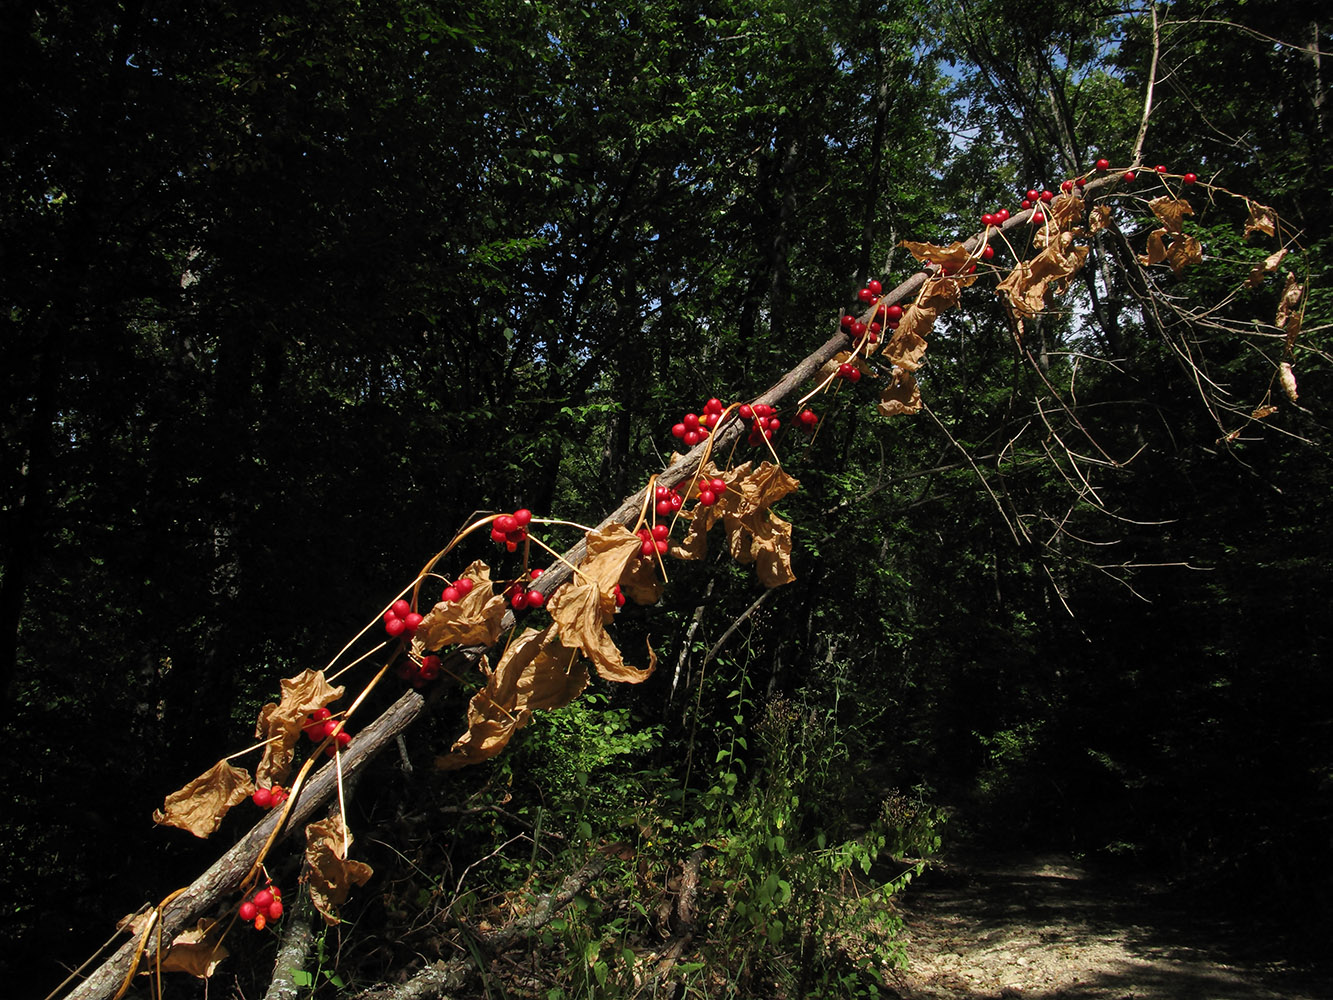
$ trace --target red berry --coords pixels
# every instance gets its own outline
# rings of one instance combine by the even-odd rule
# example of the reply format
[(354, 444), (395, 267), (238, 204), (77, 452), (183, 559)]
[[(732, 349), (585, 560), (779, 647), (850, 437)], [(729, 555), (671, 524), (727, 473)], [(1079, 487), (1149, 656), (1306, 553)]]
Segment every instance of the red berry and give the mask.
[(1125, 182), (1133, 182), (1135, 179), (1135, 175), (1134, 171), (1127, 171), (1123, 174), (1123, 178)]
[(981, 257), (986, 260), (990, 260), (994, 257), (995, 251), (993, 246), (988, 245), (982, 250)]
[(1043, 190), (1040, 194), (1040, 200), (1045, 203), (1049, 203), (1053, 198), (1053, 193), (1048, 190)]
[(266, 909), (273, 901), (273, 895), (268, 889), (261, 889), (254, 894), (252, 898), (253, 905), (259, 909)]
[(673, 492), (668, 502), (671, 511), (673, 512), (680, 509), (682, 505), (682, 499), (679, 494)]
[(654, 540), (662, 539), (668, 537), (669, 531), (668, 525), (663, 524), (655, 524), (651, 530), (651, 535)]
[(400, 618), (395, 617), (385, 622), (385, 630), (390, 637), (396, 638), (403, 634), (406, 627), (404, 621)]
[(256, 789), (252, 796), (252, 802), (261, 808), (267, 809), (272, 807), (273, 803), (273, 798), (270, 789), (262, 787)]
[(1165, 165), (1160, 165), (1160, 164), (1155, 167), (1156, 172), (1160, 174), (1164, 174), (1168, 171)]
[(439, 657), (431, 655), (423, 658), (419, 668), (419, 676), (424, 680), (430, 681), (438, 678), (440, 674), (441, 661)]
[(513, 513), (513, 518), (519, 527), (526, 527), (531, 521), (533, 515), (529, 509), (524, 508), (518, 510)]
[(517, 551), (518, 544), (514, 541), (506, 541), (505, 544), (507, 552), (513, 553)]
[(644, 538), (641, 544), (641, 556), (646, 557), (650, 557), (655, 553), (656, 549), (654, 541), (649, 538)]
[(539, 591), (532, 590), (527, 592), (526, 596), (527, 606), (531, 608), (541, 608), (545, 600), (544, 594)]
[(331, 719), (324, 722), (321, 728), (321, 739), (328, 738), (338, 731), (339, 722)]
[(1110, 164), (1109, 160), (1100, 157), (1095, 164), (1097, 170), (1103, 171), (1109, 168)]
[(1195, 184), (1198, 178), (1196, 174), (1192, 172), (1189, 172), (1183, 175), (1183, 180), (1185, 184), (1190, 185)]
[(1020, 206), (1021, 209), (1026, 210), (1031, 208), (1032, 204), (1035, 199), (1026, 199), (1026, 198), (1021, 201)]
[(753, 415), (753, 408), (748, 404), (742, 404), (738, 409), (739, 416), (743, 419), (750, 419)]
[(899, 305), (895, 304), (888, 307), (885, 313), (887, 320), (892, 321), (900, 320), (903, 314), (903, 308)]
[(1064, 180), (1060, 185), (1062, 192), (1068, 192), (1072, 191), (1073, 185), (1072, 181), (1068, 180)]
[(495, 519), (494, 524), (495, 529), (507, 534), (517, 529), (518, 525), (517, 521), (512, 514), (506, 514), (500, 516)]
[(514, 610), (522, 610), (526, 607), (527, 601), (527, 592), (522, 590), (517, 590), (512, 594), (510, 602), (511, 606)]
[(243, 921), (248, 922), (253, 921), (257, 915), (258, 909), (254, 903), (250, 901), (245, 901), (240, 904), (239, 909), (239, 916)]
[(415, 612), (409, 612), (403, 619), (405, 633), (410, 634), (414, 633), (423, 619), (423, 616)]
[(1077, 177), (1074, 182), (1080, 189), (1086, 185), (1087, 181), (1085, 177)]
[(411, 607), (408, 601), (404, 599), (399, 599), (392, 605), (391, 610), (396, 617), (403, 618), (411, 611)]
[(997, 215), (998, 218), (1001, 223), (1008, 220), (1010, 216), (1010, 211), (1006, 208), (1002, 208)]
[(704, 490), (699, 491), (699, 501), (702, 506), (712, 506), (716, 501), (716, 495), (710, 490)]
[(1025, 198), (1030, 202), (1038, 200), (1039, 196), (1039, 192), (1035, 189), (1028, 189), (1025, 194)]
[(995, 216), (990, 213), (984, 213), (981, 217), (982, 225), (988, 227), (994, 225), (995, 221)]
[(626, 603), (626, 599), (618, 583), (613, 587), (613, 592), (617, 607), (622, 607)]
[(854, 316), (847, 314), (840, 319), (840, 326), (846, 329), (850, 329), (853, 323), (856, 321)]
[(1032, 212), (1031, 221), (1035, 224), (1042, 224), (1044, 221), (1044, 214), (1039, 210)]
[(683, 423), (678, 423), (672, 426), (671, 431), (672, 435), (678, 438), (683, 438), (687, 431), (687, 429)]
[(663, 499), (656, 502), (655, 509), (658, 515), (664, 516), (669, 515), (672, 511), (671, 504), (668, 499)]
[(323, 721), (332, 717), (332, 711), (326, 707), (322, 707), (317, 709), (310, 714), (310, 718), (315, 721)]
[(279, 900), (275, 900), (268, 905), (267, 914), (270, 920), (276, 920), (280, 919), (283, 913), (283, 905)]
[(709, 485), (713, 492), (717, 494), (723, 493), (727, 487), (725, 480), (715, 477), (710, 480)]
[(882, 290), (882, 285), (880, 281), (876, 279), (871, 279), (868, 283), (868, 289), (876, 296), (880, 294)]
[(462, 595), (457, 588), (453, 586), (449, 586), (444, 589), (442, 593), (442, 599), (444, 602), (451, 603), (458, 601)]
[(716, 398), (710, 398), (706, 403), (704, 408), (706, 412), (720, 414), (724, 408), (722, 401)]
[(660, 539), (652, 543), (656, 552), (660, 554), (666, 554), (669, 548), (669, 542), (665, 539)]
[(869, 303), (875, 298), (869, 288), (863, 288), (858, 293), (858, 300), (864, 303)]
[(255, 915), (253, 926), (258, 931), (262, 931), (267, 925), (266, 913), (260, 912)]
[(462, 578), (454, 582), (454, 587), (464, 596), (468, 595), (472, 590), (474, 586), (474, 581), (470, 578)]

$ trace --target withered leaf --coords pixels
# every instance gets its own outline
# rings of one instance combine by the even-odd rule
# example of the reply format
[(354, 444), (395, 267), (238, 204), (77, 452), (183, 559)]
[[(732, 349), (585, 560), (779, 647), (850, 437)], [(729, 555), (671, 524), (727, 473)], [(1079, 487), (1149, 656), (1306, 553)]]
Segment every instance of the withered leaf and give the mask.
[(1065, 232), (1031, 260), (1019, 262), (1007, 277), (996, 288), (1012, 319), (1019, 320), (1033, 318), (1046, 308), (1049, 293), (1063, 294), (1072, 278), (1082, 266), (1088, 253), (1088, 247), (1074, 247), (1072, 236)]
[(506, 608), (504, 597), (494, 593), (488, 566), (478, 559), (466, 568), (460, 578), (467, 578), (473, 581), (473, 589), (458, 601), (437, 603), (423, 618), (413, 638), (413, 649), (421, 653), (437, 650), (447, 645), (492, 646), (498, 641)]
[(792, 525), (768, 509), (755, 512), (744, 518), (729, 517), (725, 519), (730, 550), (733, 557), (741, 564), (755, 563), (758, 577), (765, 586), (771, 588), (795, 581), (795, 576), (791, 569), (790, 560), (792, 545)]
[(572, 701), (584, 690), (588, 681), (586, 666), (577, 656), (577, 651), (561, 645), (553, 623), (542, 630), (527, 629), (509, 643), (494, 672), (489, 674), (486, 685), (472, 697), (468, 710), (468, 731), (454, 743), (449, 754), (437, 757), (436, 767), (446, 770), (456, 769), (494, 757), (504, 748), (515, 733), (529, 722), (534, 711), (559, 707)]
[(1269, 236), (1276, 236), (1276, 212), (1272, 209), (1247, 198), (1247, 205), (1250, 215), (1246, 223), (1244, 231), (1244, 237), (1247, 241), (1253, 233), (1260, 232)]
[(1084, 200), (1073, 192), (1057, 195), (1049, 205), (1047, 215), (1060, 230), (1068, 230), (1083, 217)]
[(206, 772), (165, 798), (164, 809), (153, 812), (153, 821), (158, 824), (173, 826), (187, 831), (202, 839), (216, 831), (227, 811), (250, 796), (256, 790), (247, 771), (233, 766), (225, 760), (221, 760)]
[(546, 605), (562, 644), (571, 649), (578, 649), (592, 661), (599, 675), (605, 679), (620, 682), (637, 683), (647, 678), (652, 670), (641, 670), (625, 664), (619, 650), (604, 628), (614, 617), (616, 607), (614, 589), (631, 560), (639, 554), (641, 540), (622, 525), (617, 524), (602, 530), (591, 530), (586, 535), (587, 552), (573, 577), (553, 594)]
[(1150, 266), (1166, 260), (1167, 252), (1164, 239), (1167, 235), (1167, 229), (1156, 229), (1149, 235), (1145, 254), (1138, 255), (1139, 262), (1145, 266)]
[(1278, 411), (1277, 407), (1270, 404), (1257, 406), (1251, 413), (1251, 418), (1257, 420), (1265, 419)]
[(1248, 287), (1255, 288), (1261, 285), (1267, 275), (1275, 273), (1277, 268), (1288, 253), (1287, 248), (1282, 248), (1269, 255), (1262, 263), (1254, 266), (1246, 282)]
[(656, 558), (641, 557), (630, 561), (621, 577), (619, 583), (622, 592), (627, 599), (641, 605), (653, 605), (661, 601), (663, 586), (657, 571)]
[(1176, 234), (1167, 252), (1166, 261), (1171, 267), (1176, 276), (1180, 275), (1186, 267), (1200, 263), (1203, 258), (1200, 244), (1194, 236), (1187, 234)]
[(1290, 351), (1300, 331), (1301, 321), (1300, 305), (1304, 294), (1304, 286), (1297, 283), (1295, 274), (1288, 271), (1273, 325), (1286, 330), (1286, 351)]
[(922, 399), (918, 384), (910, 372), (900, 369), (895, 369), (891, 379), (881, 396), (877, 412), (886, 417), (917, 414), (922, 408)]
[(295, 748), (309, 713), (326, 706), (342, 697), (345, 691), (342, 686), (334, 687), (326, 683), (323, 670), (313, 671), (307, 669), (295, 677), (282, 679), (280, 683), (281, 693), (280, 703), (268, 703), (261, 709), (255, 732), (257, 738), (268, 740), (260, 763), (256, 769), (255, 784), (265, 788), (285, 780), (290, 770)]
[(1279, 376), (1282, 387), (1289, 400), (1294, 403), (1298, 400), (1297, 385), (1293, 367), (1291, 363), (1284, 361), (1279, 365)]
[(1163, 227), (1170, 233), (1183, 233), (1183, 216), (1195, 214), (1192, 207), (1185, 199), (1177, 199), (1166, 196), (1161, 196), (1152, 200), (1149, 204), (1149, 208), (1161, 222)]
[(908, 241), (904, 240), (899, 243), (921, 262), (938, 265), (947, 269), (958, 270), (965, 268), (972, 256), (963, 243), (955, 241), (945, 248), (929, 243)]
[(339, 924), (337, 908), (346, 901), (352, 885), (364, 885), (373, 874), (373, 868), (362, 862), (349, 860), (345, 854), (345, 845), (351, 845), (352, 835), (346, 831), (340, 815), (335, 815), (325, 820), (311, 823), (306, 827), (307, 844), (305, 854), (307, 883), (312, 903), (329, 925)]
[(200, 978), (208, 978), (213, 974), (218, 964), (230, 954), (219, 938), (209, 934), (218, 925), (201, 917), (194, 929), (185, 931), (174, 938), (162, 958), (162, 970), (185, 972)]
[(1094, 206), (1089, 213), (1088, 232), (1094, 234), (1110, 226), (1111, 214), (1110, 210), (1107, 206), (1098, 204)]

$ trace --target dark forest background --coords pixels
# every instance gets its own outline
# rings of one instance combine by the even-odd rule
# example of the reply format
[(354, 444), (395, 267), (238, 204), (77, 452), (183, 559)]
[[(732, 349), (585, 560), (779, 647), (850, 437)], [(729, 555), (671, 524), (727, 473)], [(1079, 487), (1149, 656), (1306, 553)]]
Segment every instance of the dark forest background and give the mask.
[[(681, 413), (755, 395), (830, 335), (868, 277), (897, 282), (916, 269), (900, 239), (945, 241), (977, 231), (980, 214), (1090, 169), (1098, 155), (1129, 165), (1153, 60), (1151, 9), (1091, 2), (605, 3), (391, 0), (6, 5), (0, 15), (0, 507), (0, 682), (5, 714), (0, 812), (3, 979), (41, 997), (108, 935), (116, 918), (185, 884), (257, 817), (239, 808), (209, 843), (150, 823), (165, 794), (249, 742), (255, 714), (283, 677), (323, 664), (475, 513), (517, 508), (594, 524), (663, 465)], [(814, 403), (827, 420), (814, 442), (788, 432), (777, 449), (803, 488), (780, 508), (796, 526), (795, 582), (762, 596), (750, 570), (716, 559), (674, 568), (662, 604), (621, 612), (621, 647), (651, 639), (662, 661), (651, 681), (628, 690), (597, 683), (582, 703), (537, 719), (498, 761), (445, 775), (429, 764), (462, 730), (463, 690), (405, 736), (410, 771), (390, 752), (356, 788), (348, 821), (377, 877), (352, 897), (337, 943), (339, 981), (362, 987), (393, 977), (507, 892), (556, 884), (595, 844), (624, 840), (659, 881), (700, 843), (711, 845), (721, 908), (698, 960), (734, 970), (741, 989), (796, 989), (773, 954), (802, 954), (811, 994), (853, 995), (866, 981), (807, 899), (848, 863), (922, 855), (938, 840), (1055, 848), (1160, 873), (1313, 936), (1328, 928), (1333, 822), (1329, 432), (1330, 30), (1311, 5), (1192, 0), (1157, 4), (1160, 56), (1143, 159), (1201, 177), (1187, 229), (1204, 243), (1206, 261), (1178, 279), (1161, 267), (1146, 292), (1107, 244), (1019, 350), (985, 281), (939, 324), (921, 381), (929, 413), (887, 421), (864, 384)], [(629, 863), (622, 879), (545, 941), (551, 992), (612, 991), (649, 900)], [(1310, 287), (1292, 405), (1276, 385), (1283, 337), (1270, 325), (1280, 283), (1231, 294), (1279, 241), (1243, 237), (1244, 203), (1206, 193), (1206, 183), (1250, 195), (1277, 210), (1302, 247), (1284, 263)], [(250, 932), (220, 975), (262, 993), (265, 944)], [(1123, 230), (1140, 242), (1151, 218), (1131, 188), (1118, 203)], [(1191, 322), (1154, 314), (1153, 297), (1215, 312)], [(480, 540), (457, 563), (480, 557), (515, 571)]]

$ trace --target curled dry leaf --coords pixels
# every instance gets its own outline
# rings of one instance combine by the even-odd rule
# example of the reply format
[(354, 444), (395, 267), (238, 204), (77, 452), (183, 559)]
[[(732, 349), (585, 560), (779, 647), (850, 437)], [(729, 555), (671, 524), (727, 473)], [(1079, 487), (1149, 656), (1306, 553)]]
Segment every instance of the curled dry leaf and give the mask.
[(592, 661), (599, 675), (610, 681), (637, 683), (647, 678), (652, 669), (642, 670), (625, 664), (619, 650), (604, 628), (614, 617), (616, 606), (614, 589), (631, 561), (639, 555), (641, 540), (622, 525), (616, 524), (604, 529), (589, 531), (586, 536), (586, 553), (574, 575), (552, 595), (546, 606), (565, 647), (579, 650)]
[(1269, 236), (1276, 236), (1276, 212), (1271, 208), (1248, 199), (1247, 204), (1250, 214), (1244, 229), (1244, 237), (1247, 241), (1253, 233), (1260, 232)]
[(881, 397), (877, 412), (886, 417), (917, 414), (922, 408), (922, 399), (918, 384), (912, 374), (904, 370), (895, 368), (892, 376)]
[(218, 927), (216, 922), (201, 918), (194, 929), (185, 931), (174, 938), (162, 958), (161, 967), (163, 971), (174, 971), (185, 972), (200, 978), (208, 978), (213, 974), (218, 964), (230, 955), (218, 936), (213, 933)]
[(233, 766), (225, 760), (221, 760), (206, 772), (165, 798), (164, 809), (153, 812), (153, 821), (158, 824), (173, 826), (187, 831), (202, 839), (216, 831), (227, 811), (250, 796), (256, 790), (247, 771)]
[(1186, 267), (1201, 263), (1203, 258), (1200, 244), (1194, 236), (1187, 234), (1177, 234), (1167, 251), (1166, 260), (1177, 277), (1183, 272)]
[(971, 260), (971, 254), (962, 242), (955, 241), (945, 248), (929, 243), (903, 240), (899, 245), (906, 249), (917, 259), (924, 263), (938, 265), (944, 268), (957, 271), (965, 268)]
[(691, 526), (684, 542), (672, 547), (671, 555), (684, 559), (699, 559), (707, 553), (707, 532), (720, 521), (724, 524), (731, 553), (740, 563), (755, 563), (761, 582), (770, 587), (795, 580), (790, 568), (791, 524), (771, 513), (768, 508), (799, 487), (799, 482), (778, 466), (766, 461), (755, 468), (751, 462), (735, 467), (727, 476), (728, 488), (710, 508), (696, 508), (690, 512)]
[(1189, 202), (1183, 199), (1177, 199), (1166, 196), (1162, 196), (1154, 199), (1149, 203), (1149, 207), (1153, 213), (1161, 222), (1163, 227), (1170, 233), (1183, 233), (1183, 216), (1194, 214), (1192, 206)]
[(754, 563), (761, 583), (770, 589), (796, 580), (790, 564), (792, 545), (792, 524), (766, 509), (742, 518), (725, 518), (729, 547), (733, 557), (741, 564)]
[(326, 682), (323, 671), (307, 670), (294, 677), (280, 680), (281, 698), (279, 703), (268, 703), (261, 709), (255, 732), (256, 737), (267, 741), (261, 761), (256, 769), (255, 782), (260, 788), (283, 782), (290, 771), (295, 748), (308, 715), (315, 710), (325, 707), (343, 696), (345, 688), (331, 686)]
[(1305, 286), (1299, 285), (1293, 272), (1287, 272), (1286, 280), (1273, 324), (1285, 330), (1287, 334), (1285, 350), (1290, 351), (1300, 331), (1302, 312), (1300, 308)]
[(1012, 320), (1032, 319), (1046, 308), (1049, 293), (1062, 294), (1066, 291), (1072, 278), (1083, 265), (1088, 253), (1088, 247), (1074, 247), (1072, 234), (1064, 233), (1031, 260), (1019, 262), (1011, 272), (996, 288)]
[(660, 601), (663, 593), (663, 585), (657, 571), (656, 557), (640, 557), (629, 562), (619, 581), (622, 594), (628, 599), (640, 605), (654, 605)]
[[(436, 767), (446, 770), (456, 769), (486, 760), (498, 754), (517, 731), (529, 722), (534, 711), (554, 708), (570, 703), (581, 694), (588, 682), (587, 666), (577, 657), (577, 651), (561, 645), (553, 623), (542, 630), (527, 629), (508, 644), (494, 672), (488, 673), (486, 685), (468, 703), (468, 731), (455, 742), (449, 754), (436, 757)], [(484, 656), (481, 668), (487, 669)]]
[(479, 560), (468, 565), (461, 577), (473, 580), (473, 589), (458, 601), (437, 603), (423, 618), (413, 638), (413, 648), (419, 653), (431, 652), (448, 645), (491, 646), (498, 641), (506, 606), (503, 596), (494, 593), (488, 566)]
[(1263, 262), (1253, 267), (1246, 283), (1248, 287), (1253, 288), (1259, 287), (1268, 275), (1275, 273), (1277, 268), (1288, 253), (1287, 248), (1282, 248), (1269, 255)]
[(339, 924), (337, 908), (346, 901), (352, 885), (364, 885), (373, 874), (373, 868), (362, 862), (348, 860), (344, 846), (352, 844), (352, 835), (345, 830), (341, 815), (335, 815), (325, 820), (311, 823), (306, 828), (307, 844), (305, 854), (307, 883), (312, 903), (329, 925)]
[(1110, 209), (1104, 205), (1096, 205), (1090, 210), (1087, 229), (1091, 235), (1109, 227), (1112, 218)]
[(1293, 367), (1289, 362), (1283, 361), (1279, 367), (1279, 378), (1283, 389), (1289, 400), (1295, 404), (1298, 398), (1297, 385)]
[(1054, 198), (1048, 207), (1047, 216), (1059, 230), (1065, 231), (1070, 229), (1083, 218), (1084, 203), (1083, 199), (1074, 193), (1062, 193)]

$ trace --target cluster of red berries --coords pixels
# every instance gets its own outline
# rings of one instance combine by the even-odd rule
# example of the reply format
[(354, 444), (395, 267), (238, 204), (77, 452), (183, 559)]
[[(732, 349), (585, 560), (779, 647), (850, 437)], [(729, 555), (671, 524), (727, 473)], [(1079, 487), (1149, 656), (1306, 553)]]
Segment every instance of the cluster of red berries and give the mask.
[(674, 488), (658, 485), (655, 490), (655, 510), (659, 516), (670, 516), (679, 510), (683, 503), (681, 495)]
[(414, 634), (422, 619), (421, 615), (413, 611), (409, 602), (404, 599), (399, 599), (384, 613), (383, 620), (386, 633), (392, 638), (406, 638)]
[(519, 544), (527, 540), (528, 534), (527, 528), (532, 518), (532, 512), (527, 509), (519, 509), (512, 513), (499, 516), (492, 523), (491, 537), (493, 541), (504, 545), (509, 552), (515, 552)]
[(263, 787), (257, 788), (251, 797), (254, 804), (264, 809), (269, 809), (281, 805), (289, 796), (289, 792), (279, 785), (275, 784), (269, 787)]
[(850, 363), (841, 363), (837, 371), (837, 376), (854, 383), (859, 381), (862, 376), (861, 370), (857, 366)]
[(1008, 209), (1001, 209), (997, 212), (993, 213), (982, 213), (981, 220), (985, 227), (999, 226), (1009, 219), (1010, 213)]
[(659, 523), (650, 527), (643, 527), (638, 530), (637, 535), (641, 541), (641, 557), (650, 558), (657, 554), (664, 554), (668, 551), (669, 545), (668, 539), (669, 529), (666, 524)]
[[(396, 668), (397, 675), (401, 680), (409, 682), (418, 689), (435, 680), (440, 676), (442, 662), (440, 657), (433, 655), (426, 655), (421, 658), (419, 662), (409, 659), (401, 660)], [(340, 733), (339, 738), (346, 734)]]
[(819, 416), (810, 409), (806, 408), (797, 415), (797, 421), (803, 429), (809, 434), (813, 435), (819, 420)]
[(269, 887), (256, 891), (250, 899), (244, 901), (240, 904), (238, 912), (240, 919), (248, 923), (252, 921), (256, 930), (263, 930), (268, 922), (280, 919), (283, 914), (283, 905), (281, 901), (281, 892), (277, 887), (270, 885)]
[(697, 484), (699, 503), (703, 506), (708, 507), (714, 505), (719, 497), (724, 493), (727, 487), (725, 480), (717, 477), (707, 479), (700, 479)]
[[(518, 580), (511, 584), (505, 591), (505, 596), (513, 609), (517, 611), (529, 608), (537, 609), (543, 606), (545, 602), (545, 595), (539, 591), (529, 590), (522, 580)], [(542, 569), (532, 569), (529, 574), (529, 579), (534, 582), (543, 573)]]
[(768, 404), (745, 404), (739, 407), (739, 413), (742, 418), (751, 422), (748, 438), (749, 446), (758, 446), (765, 438), (771, 440), (774, 434), (781, 426), (781, 421), (775, 417), (776, 409)]
[(325, 750), (330, 757), (339, 749), (347, 746), (351, 741), (351, 735), (344, 730), (339, 730), (340, 722), (332, 717), (331, 711), (327, 708), (319, 708), (308, 715), (302, 731), (313, 743), (319, 743), (330, 737), (335, 739)]
[(449, 603), (457, 602), (470, 593), (474, 586), (474, 582), (471, 578), (463, 577), (444, 587), (441, 597), (442, 602)]
[(681, 440), (688, 446), (694, 446), (709, 435), (712, 429), (716, 427), (720, 420), (724, 409), (723, 403), (718, 398), (711, 398), (704, 404), (702, 414), (686, 413), (681, 422), (674, 425), (671, 430), (673, 436)]

